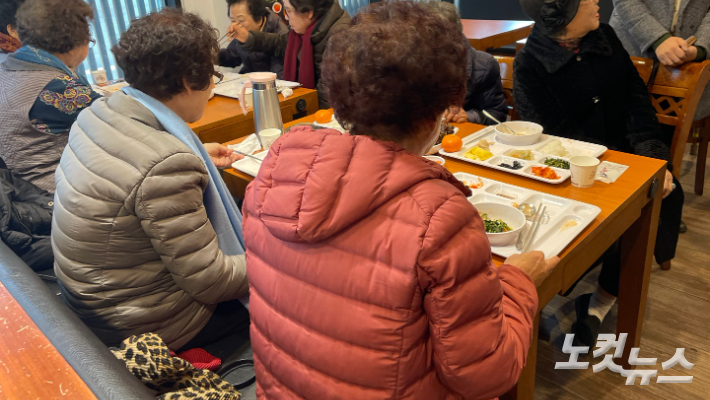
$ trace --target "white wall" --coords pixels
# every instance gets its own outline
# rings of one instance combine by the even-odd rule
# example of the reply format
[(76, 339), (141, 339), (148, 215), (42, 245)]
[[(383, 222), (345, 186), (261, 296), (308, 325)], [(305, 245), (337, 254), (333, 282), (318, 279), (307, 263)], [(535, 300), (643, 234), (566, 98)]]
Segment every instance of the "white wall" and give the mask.
[(226, 33), (230, 23), (229, 17), (227, 15), (227, 5), (226, 0), (182, 0), (182, 7), (184, 11), (196, 13), (208, 21), (220, 31), (220, 37)]

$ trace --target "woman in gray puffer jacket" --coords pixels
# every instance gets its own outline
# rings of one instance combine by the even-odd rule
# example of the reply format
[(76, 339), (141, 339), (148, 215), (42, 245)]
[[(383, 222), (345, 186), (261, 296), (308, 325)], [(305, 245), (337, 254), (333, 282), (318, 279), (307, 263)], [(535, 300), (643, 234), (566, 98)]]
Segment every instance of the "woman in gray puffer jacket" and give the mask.
[[(195, 15), (167, 9), (132, 22), (112, 51), (132, 88), (97, 101), (80, 115), (71, 132), (57, 172), (52, 239), (55, 258), (55, 270), (68, 304), (105, 343), (114, 345), (132, 334), (157, 333), (171, 349), (198, 347), (248, 328), (248, 311), (235, 299), (247, 295), (248, 285), (244, 255), (225, 255), (223, 221), (210, 217), (215, 198), (205, 195), (224, 182), (214, 182), (210, 157), (218, 164), (229, 165), (234, 159), (227, 148), (220, 145), (204, 145), (186, 142), (175, 132), (201, 117), (206, 107), (215, 73), (212, 61), (218, 50), (217, 34), (211, 26)], [(239, 221), (237, 236), (242, 235)], [(210, 155), (204, 160), (204, 149)]]

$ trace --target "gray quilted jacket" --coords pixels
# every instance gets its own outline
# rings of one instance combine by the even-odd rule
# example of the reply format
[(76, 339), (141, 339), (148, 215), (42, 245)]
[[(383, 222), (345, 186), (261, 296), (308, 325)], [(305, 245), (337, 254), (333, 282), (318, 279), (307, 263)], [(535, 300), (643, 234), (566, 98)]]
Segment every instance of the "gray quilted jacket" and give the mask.
[[(675, 0), (614, 0), (614, 10), (609, 23), (613, 27), (624, 46), (631, 56), (656, 58), (652, 45), (661, 37), (670, 32), (674, 14)], [(706, 57), (710, 57), (710, 0), (681, 0), (677, 24), (674, 35), (686, 39), (693, 35), (697, 37), (696, 46), (703, 47), (706, 51)], [(710, 90), (705, 90), (694, 119), (700, 119), (710, 115)]]
[(217, 303), (243, 296), (249, 291), (244, 256), (225, 256), (219, 249), (216, 235), (203, 207), (203, 192), (209, 180), (205, 164), (179, 140), (165, 131), (152, 113), (131, 97), (119, 92), (107, 99), (100, 99), (81, 114), (73, 127), (56, 173), (56, 186), (52, 232), (55, 269), (68, 304), (97, 335), (108, 344), (117, 343), (131, 335), (149, 332), (157, 333), (173, 349), (177, 350), (197, 334), (207, 323)]

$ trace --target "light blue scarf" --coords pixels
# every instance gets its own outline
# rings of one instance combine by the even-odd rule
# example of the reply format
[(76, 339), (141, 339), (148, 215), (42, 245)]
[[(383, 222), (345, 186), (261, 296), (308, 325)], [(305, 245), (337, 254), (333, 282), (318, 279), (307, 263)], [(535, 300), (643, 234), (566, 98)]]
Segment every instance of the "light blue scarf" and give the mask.
[(161, 102), (134, 88), (126, 87), (122, 91), (135, 99), (152, 112), (167, 131), (181, 141), (197, 155), (201, 158), (207, 168), (210, 180), (203, 196), (203, 202), (208, 217), (217, 235), (219, 246), (223, 253), (229, 255), (245, 254), (245, 248), (242, 230), (242, 216), (233, 198), (229, 192), (216, 167), (199, 139), (185, 122), (176, 114)]
[(22, 46), (22, 47), (13, 53), (13, 56), (18, 59), (29, 62), (50, 66), (63, 71), (68, 75), (79, 80), (84, 86), (91, 86), (84, 74), (72, 70), (58, 58), (52, 54), (44, 50), (39, 49), (30, 45)]

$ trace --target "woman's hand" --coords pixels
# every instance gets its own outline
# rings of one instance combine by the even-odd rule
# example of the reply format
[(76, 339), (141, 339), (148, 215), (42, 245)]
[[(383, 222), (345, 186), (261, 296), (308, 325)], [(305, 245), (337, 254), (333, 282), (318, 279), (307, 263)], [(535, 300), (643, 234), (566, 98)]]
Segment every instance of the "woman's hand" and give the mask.
[(687, 58), (687, 52), (689, 51), (689, 47), (686, 41), (678, 37), (672, 37), (665, 40), (656, 50), (656, 54), (660, 62), (667, 66), (675, 66), (683, 64), (685, 59)]
[(505, 264), (508, 264), (517, 267), (528, 275), (538, 288), (545, 279), (549, 276), (553, 269), (558, 263), (560, 261), (559, 257), (553, 257), (546, 260), (543, 253), (539, 251), (532, 251), (524, 253), (512, 255), (506, 259)]
[(225, 146), (218, 143), (206, 143), (203, 145), (210, 157), (214, 163), (218, 168), (223, 168), (231, 166), (231, 164), (240, 159), (244, 158), (244, 156), (235, 154), (232, 150)]
[(444, 116), (446, 122), (463, 123), (468, 122), (468, 116), (463, 108), (459, 107), (453, 107), (445, 111)]
[(687, 50), (684, 58), (682, 59), (683, 63), (691, 62), (695, 60), (697, 57), (697, 47), (693, 46), (689, 46), (688, 50)]
[(228, 40), (237, 39), (241, 44), (247, 41), (249, 35), (249, 31), (242, 26), (241, 24), (237, 23), (232, 23), (228, 29), (227, 34)]
[(673, 180), (673, 176), (671, 172), (667, 170), (666, 171), (666, 172), (663, 189), (663, 197), (664, 199), (670, 195), (675, 188), (675, 186)]

